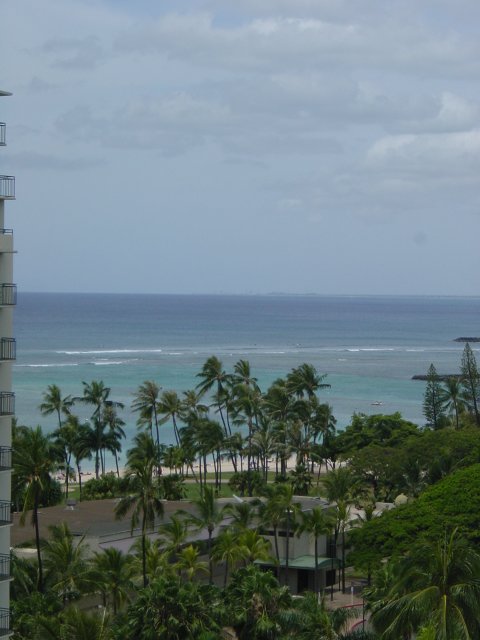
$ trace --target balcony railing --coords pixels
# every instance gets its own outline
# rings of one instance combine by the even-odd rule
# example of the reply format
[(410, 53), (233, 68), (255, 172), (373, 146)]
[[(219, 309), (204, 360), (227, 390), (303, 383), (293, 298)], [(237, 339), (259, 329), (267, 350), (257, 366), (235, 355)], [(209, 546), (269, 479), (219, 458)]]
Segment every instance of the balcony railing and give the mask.
[(5, 416), (14, 415), (15, 411), (15, 394), (12, 392), (0, 392), (0, 416)]
[(3, 637), (11, 635), (10, 618), (10, 610), (1, 608), (0, 611), (0, 637)]
[(13, 338), (0, 338), (0, 361), (9, 361), (16, 360), (16, 340)]
[(11, 576), (11, 559), (10, 555), (4, 554), (0, 554), (0, 581), (10, 580)]
[(12, 447), (6, 447), (0, 446), (0, 471), (3, 471), (12, 469)]
[(8, 501), (0, 501), (0, 526), (8, 525), (12, 523), (11, 508), (11, 503)]
[(0, 199), (15, 199), (15, 177), (11, 176), (0, 175)]
[(6, 144), (6, 124), (2, 122), (0, 122), (0, 146), (5, 146)]
[(0, 306), (7, 306), (16, 305), (17, 301), (17, 285), (8, 283), (4, 283), (0, 285)]

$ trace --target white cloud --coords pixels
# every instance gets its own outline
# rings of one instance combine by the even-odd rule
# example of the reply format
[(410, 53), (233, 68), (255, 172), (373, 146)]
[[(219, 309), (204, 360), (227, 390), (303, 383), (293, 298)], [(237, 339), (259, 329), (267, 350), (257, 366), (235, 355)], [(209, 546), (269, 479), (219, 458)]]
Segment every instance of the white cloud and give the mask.
[[(433, 268), (440, 263), (434, 247), (453, 239), (440, 223), (454, 210), (460, 224), (478, 224), (480, 205), (480, 92), (477, 81), (480, 68), (480, 46), (475, 29), (480, 5), (472, 0), (410, 0), (379, 4), (377, 0), (179, 0), (123, 2), (108, 0), (18, 0), (3, 7), (2, 47), (9, 53), (1, 88), (13, 90), (14, 98), (0, 101), (1, 120), (8, 123), (8, 145), (0, 157), (6, 173), (19, 168), (19, 201), (25, 210), (25, 236), (36, 238), (43, 218), (58, 221), (64, 231), (72, 224), (81, 235), (85, 203), (75, 196), (80, 186), (88, 191), (89, 208), (100, 229), (109, 234), (134, 213), (137, 231), (148, 227), (150, 236), (133, 248), (119, 232), (113, 250), (100, 238), (99, 260), (108, 260), (114, 274), (120, 256), (131, 255), (131, 265), (149, 279), (145, 256), (157, 256), (159, 239), (166, 237), (161, 256), (172, 268), (172, 278), (190, 290), (209, 290), (209, 280), (189, 282), (189, 278), (215, 271), (214, 259), (197, 245), (215, 245), (224, 258), (224, 277), (236, 289), (252, 289), (241, 268), (245, 246), (254, 243), (267, 270), (274, 263), (279, 275), (259, 273), (254, 286), (281, 289), (288, 276), (280, 247), (287, 247), (293, 264), (301, 264), (307, 254), (321, 273), (344, 254), (369, 263), (369, 273), (375, 273), (375, 243), (390, 243), (392, 225), (412, 248), (425, 250)], [(45, 170), (62, 175), (54, 199), (37, 197), (45, 191)], [(201, 266), (188, 272), (177, 256), (182, 253)], [(41, 264), (40, 248), (31, 242), (31, 264)], [(72, 260), (88, 267), (72, 245)], [(464, 262), (474, 274), (475, 253)], [(79, 247), (96, 241), (86, 232)], [(302, 276), (297, 274), (289, 280), (302, 287)], [(457, 280), (469, 281), (460, 266)], [(151, 278), (144, 286), (156, 289), (157, 281)], [(422, 235), (435, 225), (435, 234)]]
[(433, 168), (436, 173), (445, 172), (463, 173), (467, 170), (476, 170), (480, 163), (480, 128), (469, 132), (437, 134), (414, 134), (391, 136), (386, 136), (376, 141), (368, 152), (368, 160), (371, 164), (384, 166), (390, 169), (394, 168), (399, 171), (419, 172), (419, 177), (424, 171), (431, 174)]

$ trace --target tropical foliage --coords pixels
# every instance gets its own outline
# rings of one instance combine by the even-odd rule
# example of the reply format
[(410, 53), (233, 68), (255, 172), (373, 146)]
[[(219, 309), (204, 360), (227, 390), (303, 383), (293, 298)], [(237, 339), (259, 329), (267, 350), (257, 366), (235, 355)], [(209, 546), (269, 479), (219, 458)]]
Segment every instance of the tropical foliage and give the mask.
[[(458, 374), (439, 376), (433, 363), (427, 374), (423, 407), (426, 424), (422, 429), (397, 414), (354, 414), (345, 429), (338, 434), (332, 408), (320, 398), (328, 382), (311, 364), (300, 364), (263, 391), (247, 360), (239, 360), (229, 372), (215, 355), (207, 359), (197, 376), (197, 388), (181, 392), (161, 388), (154, 380), (145, 380), (132, 395), (131, 409), (136, 415), (138, 431), (126, 456), (125, 473), (121, 475), (119, 462), (127, 426), (122, 407), (102, 380), (84, 382), (80, 396), (66, 396), (56, 384), (50, 384), (43, 396), (39, 411), (54, 422), (48, 436), (41, 429), (15, 426), (13, 441), (13, 496), (23, 524), (31, 516), (37, 559), (28, 563), (14, 557), (12, 596), (16, 636), (21, 640), (90, 638), (98, 640), (176, 638), (209, 639), (227, 637), (287, 640), (291, 638), (371, 638), (373, 631), (351, 636), (347, 611), (332, 612), (322, 597), (319, 563), (320, 549), (339, 558), (341, 587), (346, 591), (346, 566), (354, 566), (370, 584), (366, 591), (369, 613), (378, 638), (479, 640), (480, 634), (480, 579), (478, 506), (480, 502), (479, 376), (474, 351), (466, 344)], [(41, 540), (38, 511), (53, 501), (58, 488), (52, 474), (61, 472), (67, 500), (74, 479), (79, 485), (81, 499), (116, 498), (116, 517), (126, 519), (138, 540), (126, 555), (113, 546), (95, 554), (63, 524), (57, 525)], [(290, 552), (298, 535), (308, 536), (314, 549), (315, 572), (312, 591), (295, 600), (289, 590)], [(182, 500), (187, 488), (197, 490), (193, 500), (163, 521), (166, 500)], [(234, 466), (227, 483), (236, 496), (227, 508), (216, 498), (225, 491), (225, 460)], [(298, 495), (323, 496), (329, 503), (301, 512)], [(407, 503), (379, 516), (378, 502), (394, 500), (400, 493)], [(92, 459), (96, 478), (82, 484), (81, 464)], [(103, 606), (103, 610), (94, 614), (79, 608), (86, 598)], [(254, 561), (267, 562), (281, 574), (281, 585), (272, 572), (259, 570)], [(107, 458), (114, 460), (115, 472), (109, 474)]]

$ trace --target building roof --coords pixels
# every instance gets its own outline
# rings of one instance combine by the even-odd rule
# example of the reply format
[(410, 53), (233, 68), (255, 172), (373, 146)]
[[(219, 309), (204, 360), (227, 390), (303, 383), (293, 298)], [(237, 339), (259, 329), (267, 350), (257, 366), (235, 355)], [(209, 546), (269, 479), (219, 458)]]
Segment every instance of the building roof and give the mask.
[[(48, 527), (63, 522), (67, 524), (74, 535), (92, 537), (101, 539), (108, 536), (117, 537), (131, 537), (130, 520), (129, 514), (121, 520), (116, 519), (114, 510), (119, 500), (112, 499), (77, 502), (73, 508), (68, 508), (63, 504), (51, 507), (41, 508), (39, 511), (40, 537), (48, 538)], [(13, 547), (24, 544), (34, 539), (34, 531), (29, 513), (24, 526), (20, 525), (20, 513), (13, 513), (13, 526), (11, 532), (11, 541)], [(181, 508), (187, 510), (192, 509), (188, 502), (172, 502), (164, 502), (165, 518), (168, 520), (172, 513)]]
[[(300, 569), (315, 570), (315, 555), (303, 555), (295, 558), (290, 558), (288, 565), (290, 569)], [(318, 568), (327, 570), (333, 567), (340, 567), (340, 560), (336, 558), (320, 557), (318, 559)], [(273, 566), (272, 562), (256, 560), (255, 564), (266, 566)], [(280, 558), (279, 563), (282, 568), (286, 568), (286, 558)]]

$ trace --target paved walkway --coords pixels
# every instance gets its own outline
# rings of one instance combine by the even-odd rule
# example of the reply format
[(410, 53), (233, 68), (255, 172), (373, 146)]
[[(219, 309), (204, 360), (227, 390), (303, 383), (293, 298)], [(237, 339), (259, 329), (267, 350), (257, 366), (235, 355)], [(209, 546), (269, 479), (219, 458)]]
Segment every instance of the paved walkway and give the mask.
[[(364, 609), (364, 604), (359, 592), (352, 594), (349, 586), (344, 595), (341, 590), (336, 589), (334, 587), (333, 600), (331, 600), (331, 596), (329, 590), (325, 595), (325, 601), (327, 608), (337, 609), (338, 608), (353, 608), (357, 610), (358, 615), (349, 621), (348, 626), (348, 630), (361, 629), (363, 625)], [(367, 627), (367, 621), (364, 626)]]

